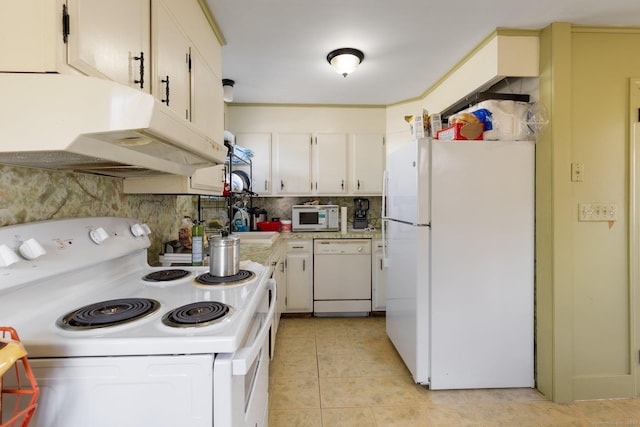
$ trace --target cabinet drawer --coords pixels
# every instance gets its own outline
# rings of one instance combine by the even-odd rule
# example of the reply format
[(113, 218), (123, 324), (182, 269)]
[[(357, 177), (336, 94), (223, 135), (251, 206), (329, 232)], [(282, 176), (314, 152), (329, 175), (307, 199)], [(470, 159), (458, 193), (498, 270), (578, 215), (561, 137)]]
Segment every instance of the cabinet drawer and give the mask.
[(293, 240), (287, 242), (287, 253), (298, 252), (308, 253), (312, 253), (313, 247), (312, 240)]

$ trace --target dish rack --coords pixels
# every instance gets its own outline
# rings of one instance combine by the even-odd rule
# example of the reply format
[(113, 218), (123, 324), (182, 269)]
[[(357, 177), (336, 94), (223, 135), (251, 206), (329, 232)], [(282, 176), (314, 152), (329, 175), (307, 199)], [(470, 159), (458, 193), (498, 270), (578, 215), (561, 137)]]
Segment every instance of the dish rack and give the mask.
[[(0, 427), (24, 427), (28, 426), (36, 409), (39, 390), (24, 349), (16, 331), (10, 327), (0, 327)], [(5, 386), (5, 379), (9, 381), (9, 385)]]
[[(229, 150), (226, 164), (228, 176), (227, 181), (228, 186), (222, 196), (206, 196), (198, 195), (197, 202), (198, 221), (203, 222), (205, 232), (208, 237), (219, 234), (224, 229), (230, 231), (235, 213), (235, 204), (239, 201), (244, 203), (250, 210), (253, 205), (253, 196), (258, 195), (252, 191), (251, 185), (253, 177), (253, 170), (251, 158), (254, 154), (247, 155), (251, 150), (241, 148), (225, 141), (225, 145)], [(243, 183), (241, 191), (237, 191), (232, 184), (234, 173)], [(214, 228), (212, 225), (213, 219), (219, 219), (219, 223)], [(223, 211), (227, 214), (220, 216), (219, 211)]]

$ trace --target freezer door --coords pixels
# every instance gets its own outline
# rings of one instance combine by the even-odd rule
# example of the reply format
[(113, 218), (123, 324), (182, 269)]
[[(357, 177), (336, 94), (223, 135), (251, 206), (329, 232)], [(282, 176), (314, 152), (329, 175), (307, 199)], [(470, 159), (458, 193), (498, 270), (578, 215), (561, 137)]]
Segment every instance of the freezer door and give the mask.
[(391, 340), (417, 383), (428, 383), (429, 377), (429, 241), (429, 226), (414, 226), (394, 221), (387, 221), (387, 265), (385, 269), (387, 297), (386, 320), (387, 334)]
[(387, 170), (385, 174), (386, 201), (387, 205), (386, 217), (413, 224), (429, 224), (429, 200), (429, 169), (430, 141), (426, 139), (420, 139), (404, 145), (389, 155), (387, 161)]

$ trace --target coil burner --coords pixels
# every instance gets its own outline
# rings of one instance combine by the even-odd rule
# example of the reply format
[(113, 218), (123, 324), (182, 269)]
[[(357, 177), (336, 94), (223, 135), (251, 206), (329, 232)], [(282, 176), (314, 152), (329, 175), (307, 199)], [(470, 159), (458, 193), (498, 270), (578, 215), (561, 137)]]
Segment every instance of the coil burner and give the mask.
[(144, 298), (124, 298), (104, 301), (84, 306), (68, 313), (58, 321), (58, 325), (64, 329), (71, 330), (85, 330), (101, 328), (119, 325), (137, 320), (147, 316), (156, 311), (160, 308), (160, 303), (156, 300)]
[(213, 301), (203, 301), (184, 305), (170, 311), (163, 316), (162, 321), (166, 326), (183, 328), (188, 327), (201, 327), (210, 325), (220, 321), (228, 316), (232, 314), (232, 308), (224, 303)]
[(237, 274), (229, 276), (216, 276), (209, 273), (202, 274), (196, 278), (196, 281), (202, 284), (211, 285), (232, 285), (241, 284), (253, 280), (256, 276), (254, 272), (246, 270), (240, 270)]
[(190, 274), (188, 271), (180, 269), (167, 269), (153, 272), (146, 275), (142, 278), (144, 281), (157, 282), (164, 282), (176, 280), (186, 277)]

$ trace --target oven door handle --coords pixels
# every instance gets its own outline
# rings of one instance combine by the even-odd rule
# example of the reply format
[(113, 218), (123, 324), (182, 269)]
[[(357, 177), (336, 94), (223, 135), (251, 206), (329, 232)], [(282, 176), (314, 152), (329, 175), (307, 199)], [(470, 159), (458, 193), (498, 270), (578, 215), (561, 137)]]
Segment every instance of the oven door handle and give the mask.
[(248, 347), (244, 347), (238, 350), (235, 354), (232, 361), (232, 374), (242, 376), (246, 375), (253, 363), (259, 354), (264, 345), (264, 343), (271, 326), (276, 305), (276, 282), (272, 279), (268, 279), (267, 283), (267, 287), (271, 292), (270, 308), (266, 316), (266, 320), (257, 335), (253, 343)]

